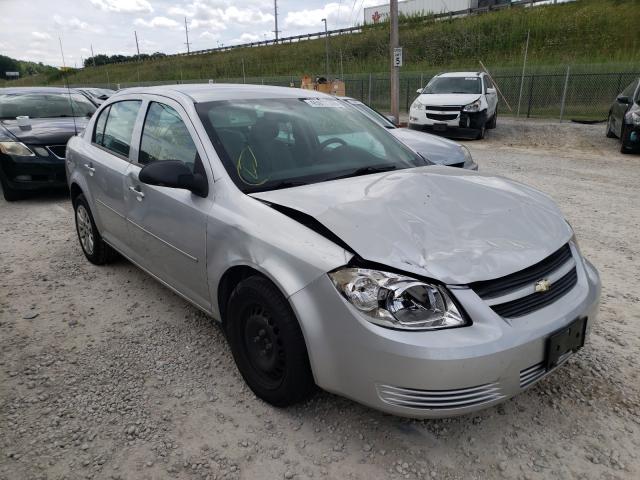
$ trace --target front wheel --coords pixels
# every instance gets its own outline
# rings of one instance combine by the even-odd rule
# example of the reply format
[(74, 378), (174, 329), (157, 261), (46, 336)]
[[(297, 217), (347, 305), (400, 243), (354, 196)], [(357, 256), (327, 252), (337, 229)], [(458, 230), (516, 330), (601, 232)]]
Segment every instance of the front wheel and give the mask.
[(10, 187), (4, 179), (1, 173), (0, 175), (0, 184), (2, 188), (3, 194), (4, 199), (8, 202), (12, 202), (23, 198), (23, 193)]
[(476, 135), (476, 140), (480, 140), (485, 138), (486, 130), (487, 127), (486, 122), (483, 122), (478, 131)]
[(626, 141), (629, 136), (628, 128), (627, 125), (623, 124), (621, 131), (620, 139), (621, 141), (621, 150), (620, 148), (621, 153), (626, 154), (631, 153), (631, 149), (630, 148), (626, 143)]
[(257, 275), (243, 280), (233, 291), (228, 303), (226, 323), (227, 337), (238, 369), (251, 390), (260, 398), (277, 407), (285, 407), (303, 400), (309, 396), (315, 387), (311, 371), (304, 339), (298, 322), (288, 302), (275, 285), (265, 278)]

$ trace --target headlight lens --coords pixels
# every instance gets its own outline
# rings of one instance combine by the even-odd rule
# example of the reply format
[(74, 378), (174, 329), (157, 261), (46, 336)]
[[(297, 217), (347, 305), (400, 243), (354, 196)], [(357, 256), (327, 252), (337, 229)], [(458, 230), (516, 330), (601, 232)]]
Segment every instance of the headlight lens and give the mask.
[(426, 283), (406, 276), (375, 270), (355, 268), (343, 268), (328, 274), (337, 289), (350, 303), (364, 314), (370, 322), (385, 327), (406, 330), (433, 330), (463, 326), (468, 324), (443, 286)]
[(425, 109), (425, 105), (424, 105), (417, 100), (415, 100), (412, 104), (410, 108), (410, 109), (417, 110), (421, 110)]
[(634, 126), (640, 126), (640, 112), (632, 112), (631, 115), (631, 120)]
[(480, 98), (472, 103), (465, 106), (463, 109), (464, 112), (477, 112), (479, 111), (481, 107), (481, 103)]
[(0, 142), (0, 151), (5, 154), (19, 156), (36, 156), (27, 146), (20, 142), (14, 142), (10, 141), (8, 142)]

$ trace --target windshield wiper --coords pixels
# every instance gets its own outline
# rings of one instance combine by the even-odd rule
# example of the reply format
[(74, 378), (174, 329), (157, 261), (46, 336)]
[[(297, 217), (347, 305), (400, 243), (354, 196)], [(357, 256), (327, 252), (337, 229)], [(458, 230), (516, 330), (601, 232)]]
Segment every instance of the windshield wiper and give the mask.
[(273, 190), (289, 188), (307, 185), (307, 182), (299, 181), (293, 181), (288, 180), (282, 181), (272, 184), (268, 184), (263, 186), (257, 186), (249, 190), (245, 193), (254, 193)]
[(383, 172), (391, 171), (396, 170), (397, 167), (394, 165), (385, 165), (383, 166), (372, 166), (362, 167), (355, 170), (347, 174), (331, 177), (324, 180), (326, 181), (347, 178), (364, 175)]

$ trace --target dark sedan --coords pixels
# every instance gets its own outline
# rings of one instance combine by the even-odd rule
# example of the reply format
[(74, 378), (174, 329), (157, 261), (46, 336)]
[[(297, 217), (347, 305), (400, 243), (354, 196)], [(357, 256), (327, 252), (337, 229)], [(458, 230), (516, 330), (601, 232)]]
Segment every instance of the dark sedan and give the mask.
[(0, 180), (5, 200), (12, 201), (21, 198), (25, 192), (44, 188), (59, 187), (66, 187), (65, 160), (66, 142), (74, 135), (84, 130), (88, 120), (97, 108), (85, 96), (77, 92), (63, 88), (44, 87), (0, 88)]
[(76, 90), (87, 96), (87, 98), (97, 105), (100, 105), (111, 96), (117, 92), (111, 89), (97, 88), (92, 87), (88, 88), (83, 87), (81, 88), (76, 88)]
[(610, 108), (607, 125), (606, 135), (610, 138), (619, 138), (621, 141), (621, 152), (624, 153), (636, 152), (640, 151), (640, 79), (636, 79), (618, 96)]

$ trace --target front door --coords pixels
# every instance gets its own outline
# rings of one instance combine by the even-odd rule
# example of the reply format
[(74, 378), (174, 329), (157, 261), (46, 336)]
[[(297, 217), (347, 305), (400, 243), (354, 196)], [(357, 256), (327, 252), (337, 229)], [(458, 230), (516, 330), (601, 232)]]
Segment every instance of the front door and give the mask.
[(130, 164), (125, 181), (125, 196), (127, 208), (127, 220), (133, 252), (132, 259), (144, 268), (205, 310), (210, 311), (211, 305), (206, 272), (206, 246), (207, 214), (211, 207), (211, 198), (202, 198), (187, 190), (148, 185), (139, 181), (138, 175), (142, 167), (150, 163), (168, 160), (181, 160), (194, 172), (206, 175), (202, 163), (204, 151), (190, 121), (179, 103), (166, 99), (147, 102), (144, 122), (142, 126), (137, 161)]

